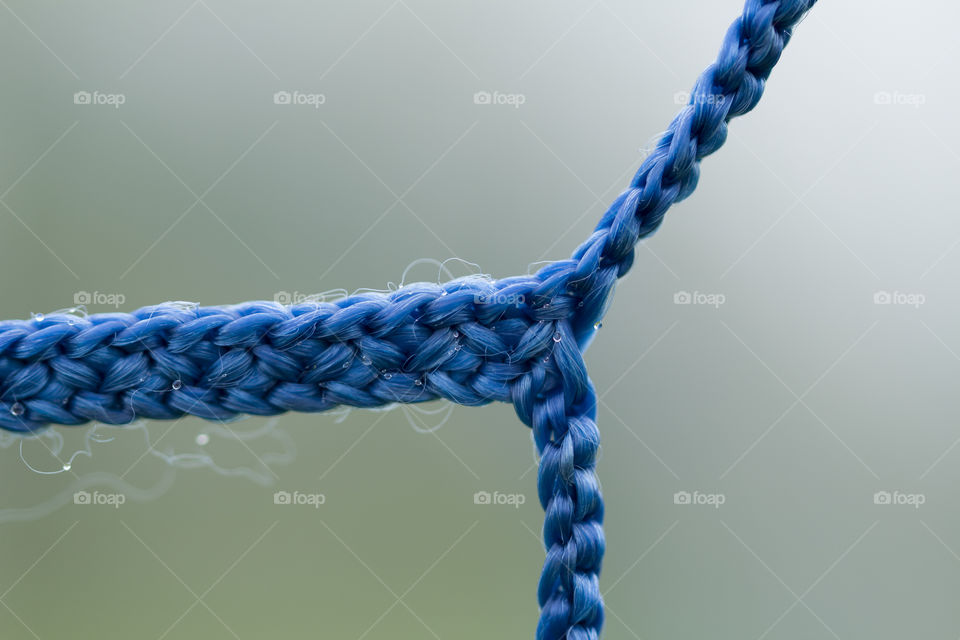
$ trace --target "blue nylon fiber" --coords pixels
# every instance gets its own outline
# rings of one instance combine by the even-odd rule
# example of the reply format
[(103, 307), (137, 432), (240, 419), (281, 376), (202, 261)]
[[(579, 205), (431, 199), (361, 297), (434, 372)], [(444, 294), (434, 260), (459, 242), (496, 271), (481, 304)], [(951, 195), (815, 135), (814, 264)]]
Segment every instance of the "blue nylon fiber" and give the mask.
[(211, 420), (227, 420), (242, 414), (269, 416), (291, 411), (320, 412), (339, 406), (367, 407), (445, 399), (470, 407), (496, 401), (512, 403), (520, 420), (531, 428), (540, 455), (538, 495), (546, 516), (543, 531), (546, 556), (537, 592), (541, 612), (537, 640), (591, 640), (599, 637), (604, 615), (599, 579), (605, 544), (602, 526), (604, 507), (595, 468), (599, 444), (595, 391), (581, 356), (610, 304), (616, 282), (631, 269), (636, 243), (656, 232), (668, 207), (690, 195), (697, 185), (700, 160), (723, 146), (729, 121), (754, 109), (794, 27), (817, 0), (747, 0), (743, 13), (728, 29), (717, 59), (699, 77), (686, 104), (588, 238), (569, 258), (547, 265), (532, 275), (493, 280), (471, 276), (442, 284), (414, 283), (391, 293), (362, 293), (335, 301), (285, 306), (270, 302), (249, 302), (231, 306), (197, 307), (168, 303), (126, 312), (78, 316), (62, 314), (0, 322), (0, 428), (30, 434), (51, 424), (77, 425), (92, 421), (122, 425), (140, 418), (168, 420), (190, 414)]

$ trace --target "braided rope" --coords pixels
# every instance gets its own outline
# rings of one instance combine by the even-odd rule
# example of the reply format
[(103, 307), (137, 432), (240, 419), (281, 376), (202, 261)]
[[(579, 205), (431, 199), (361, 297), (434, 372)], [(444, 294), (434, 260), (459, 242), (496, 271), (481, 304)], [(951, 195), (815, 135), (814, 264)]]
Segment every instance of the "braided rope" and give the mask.
[(49, 424), (78, 425), (92, 420), (122, 425), (139, 418), (171, 420), (189, 414), (212, 420), (226, 420), (241, 414), (274, 415), (288, 411), (317, 412), (340, 406), (371, 407), (444, 398), (470, 407), (495, 401), (512, 402), (520, 419), (531, 428), (541, 457), (537, 491), (545, 513), (544, 537), (547, 553), (538, 591), (541, 612), (537, 640), (584, 640), (597, 638), (604, 620), (599, 575), (604, 548), (602, 497), (594, 469), (599, 444), (594, 391), (581, 356), (611, 300), (615, 284), (631, 267), (637, 242), (655, 232), (669, 206), (689, 196), (697, 186), (700, 160), (723, 146), (729, 120), (750, 111), (759, 102), (767, 79), (798, 22), (817, 0), (747, 0), (742, 16), (729, 27), (717, 60), (698, 78), (690, 98), (591, 235), (569, 259), (550, 264), (533, 275), (493, 280), (477, 277), (456, 279), (441, 285), (417, 283), (388, 294), (366, 293), (335, 301), (292, 305), (258, 302), (219, 307), (194, 307), (168, 303), (128, 312), (79, 316), (63, 314), (0, 322), (0, 429), (33, 433)]

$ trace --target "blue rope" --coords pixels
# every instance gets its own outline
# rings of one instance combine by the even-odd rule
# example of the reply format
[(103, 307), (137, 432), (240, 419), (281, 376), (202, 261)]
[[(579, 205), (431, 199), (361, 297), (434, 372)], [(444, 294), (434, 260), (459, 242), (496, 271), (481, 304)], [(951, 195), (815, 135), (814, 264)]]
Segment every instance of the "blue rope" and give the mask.
[(470, 407), (495, 401), (512, 402), (520, 419), (531, 428), (540, 456), (538, 495), (545, 512), (544, 539), (547, 553), (537, 593), (541, 611), (537, 640), (585, 640), (598, 638), (604, 619), (599, 577), (605, 544), (602, 528), (603, 503), (595, 466), (599, 444), (595, 393), (581, 355), (610, 303), (615, 284), (631, 268), (636, 242), (656, 232), (668, 207), (690, 195), (697, 185), (700, 160), (723, 146), (729, 120), (750, 111), (759, 102), (767, 79), (798, 22), (817, 0), (747, 0), (743, 14), (729, 27), (717, 60), (698, 78), (690, 98), (591, 235), (569, 259), (552, 263), (535, 274), (493, 281), (476, 277), (457, 279), (442, 285), (416, 283), (389, 294), (366, 293), (331, 302), (284, 305), (260, 301), (220, 307), (189, 307), (168, 303), (124, 313), (78, 316), (63, 314), (0, 322), (0, 429), (30, 433), (51, 424), (78, 425), (92, 420), (122, 425), (139, 418), (168, 420), (190, 415), (225, 421), (241, 414), (274, 415), (289, 411), (320, 412), (339, 406), (374, 407), (396, 402), (413, 403), (442, 398)]

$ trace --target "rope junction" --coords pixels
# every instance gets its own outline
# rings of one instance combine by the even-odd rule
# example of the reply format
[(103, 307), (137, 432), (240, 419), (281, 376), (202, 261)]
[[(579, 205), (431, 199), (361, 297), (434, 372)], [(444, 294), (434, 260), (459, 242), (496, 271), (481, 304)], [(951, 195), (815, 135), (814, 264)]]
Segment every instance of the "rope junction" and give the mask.
[(78, 316), (63, 314), (0, 322), (0, 429), (30, 433), (52, 424), (77, 425), (92, 421), (122, 425), (140, 418), (171, 420), (188, 414), (211, 420), (227, 420), (242, 414), (269, 416), (291, 411), (320, 412), (339, 406), (371, 407), (444, 398), (464, 406), (510, 401), (521, 421), (531, 427), (540, 456), (538, 494), (545, 513), (544, 538), (546, 557), (537, 593), (541, 611), (537, 640), (595, 640), (604, 623), (599, 577), (604, 550), (603, 503), (595, 466), (599, 445), (595, 395), (582, 355), (611, 301), (616, 282), (631, 269), (636, 243), (656, 232), (668, 207), (692, 194), (697, 184), (700, 160), (723, 146), (729, 121), (754, 109), (794, 27), (817, 0), (747, 0), (743, 13), (728, 29), (717, 59), (701, 74), (684, 106), (590, 236), (568, 259), (549, 264), (533, 275), (490, 280), (474, 276), (441, 284), (413, 283), (391, 293), (363, 293), (335, 301), (286, 306), (269, 302), (249, 302), (232, 306), (194, 307), (168, 303), (128, 312)]

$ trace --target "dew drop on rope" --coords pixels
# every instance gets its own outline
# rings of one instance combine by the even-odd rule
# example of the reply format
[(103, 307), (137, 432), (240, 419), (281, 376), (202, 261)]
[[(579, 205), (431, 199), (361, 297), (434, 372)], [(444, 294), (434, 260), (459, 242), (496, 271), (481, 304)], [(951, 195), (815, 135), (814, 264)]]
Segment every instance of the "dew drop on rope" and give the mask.
[(70, 471), (71, 469), (72, 468), (70, 463), (64, 463), (62, 467), (63, 470), (66, 471)]
[(22, 416), (25, 412), (25, 408), (20, 402), (15, 402), (10, 409), (11, 414), (15, 416)]
[(557, 343), (561, 342), (562, 339), (562, 335), (560, 331), (558, 331), (554, 334), (553, 338), (553, 342)]
[(361, 358), (361, 362), (365, 365), (369, 365), (373, 362), (372, 361), (370, 357), (364, 354)]
[(195, 441), (198, 446), (203, 446), (209, 443), (209, 435), (205, 434), (206, 433), (201, 433), (196, 436)]
[(178, 390), (182, 388), (182, 381), (179, 379), (172, 381), (171, 387), (174, 391)]

